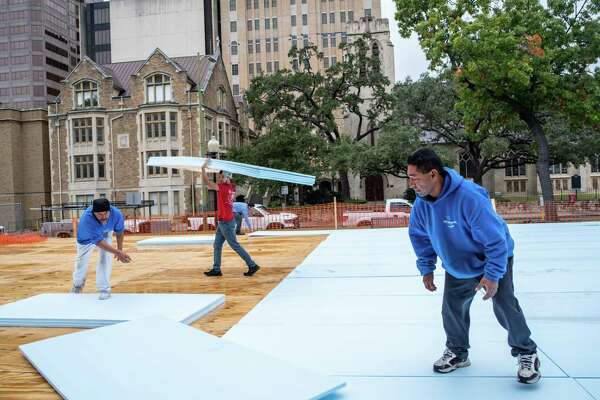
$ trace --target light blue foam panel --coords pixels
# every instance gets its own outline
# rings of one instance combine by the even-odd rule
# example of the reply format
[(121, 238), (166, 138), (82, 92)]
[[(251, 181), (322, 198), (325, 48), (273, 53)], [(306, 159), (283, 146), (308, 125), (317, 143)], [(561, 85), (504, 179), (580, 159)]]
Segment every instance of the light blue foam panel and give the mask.
[(530, 325), (532, 332), (532, 337), (536, 342), (541, 350), (556, 363), (570, 376), (578, 378), (600, 378), (600, 366), (598, 362), (600, 355), (600, 322), (596, 319), (581, 320), (565, 319), (564, 321), (548, 322), (531, 321)]
[(167, 236), (150, 238), (135, 242), (137, 246), (143, 248), (154, 247), (177, 246), (187, 246), (208, 245), (212, 245), (214, 242), (214, 235), (207, 235), (203, 236)]
[[(382, 325), (250, 325), (238, 324), (227, 332), (223, 338), (284, 360), (288, 360), (303, 366), (311, 367), (327, 375), (376, 376), (437, 376), (432, 370), (432, 363), (440, 357), (445, 347), (445, 336), (441, 322), (431, 323), (422, 322), (410, 324)], [(453, 372), (453, 376), (504, 377), (512, 378), (516, 376), (517, 369), (516, 360), (510, 354), (506, 332), (497, 323), (483, 324), (472, 320), (470, 358), (473, 365)], [(544, 377), (563, 377), (566, 375), (549, 359), (540, 353)]]
[[(224, 160), (214, 159), (209, 159), (208, 168), (214, 171), (222, 170), (259, 179), (273, 180), (312, 186), (315, 182), (315, 177), (308, 175), (287, 171)], [(147, 163), (148, 166), (154, 166), (187, 170), (194, 171), (201, 171), (201, 167), (205, 162), (207, 158), (199, 157), (183, 157), (150, 157)]]
[(593, 396), (595, 397), (595, 400), (600, 399), (600, 379), (581, 379), (581, 378), (576, 381), (583, 387)]
[(516, 382), (516, 378), (500, 378), (456, 377), (452, 375), (435, 377), (385, 378), (368, 378), (346, 377), (347, 386), (337, 392), (327, 396), (324, 400), (379, 400), (402, 399), (418, 400), (449, 399), (468, 399), (479, 398), (489, 400), (593, 400), (572, 378), (558, 378), (544, 379), (537, 385), (524, 385)]
[(224, 303), (225, 297), (221, 294), (137, 294), (115, 293), (107, 300), (98, 300), (98, 294), (47, 293), (38, 295), (11, 303), (0, 306), (0, 326), (68, 327), (93, 328), (144, 317), (151, 315), (160, 315), (189, 324), (204, 316)]
[(327, 236), (331, 234), (332, 230), (287, 230), (273, 231), (255, 231), (249, 234), (249, 237), (293, 237), (316, 236)]
[(201, 399), (222, 400), (241, 399), (258, 400), (281, 399), (318, 399), (344, 386), (344, 379), (324, 376), (232, 343), (196, 329), (163, 317), (151, 317), (56, 337), (20, 346), (21, 351), (29, 361), (63, 398), (71, 400), (138, 399)]
[(565, 292), (561, 293), (522, 293), (518, 297), (521, 306), (528, 320), (532, 321), (549, 322), (577, 322), (600, 321), (600, 292)]

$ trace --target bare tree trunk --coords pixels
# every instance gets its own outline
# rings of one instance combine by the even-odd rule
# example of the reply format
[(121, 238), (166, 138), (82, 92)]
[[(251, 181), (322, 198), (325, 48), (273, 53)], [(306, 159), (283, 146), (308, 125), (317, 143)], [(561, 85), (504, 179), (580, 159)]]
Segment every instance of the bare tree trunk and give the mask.
[(539, 121), (532, 112), (525, 110), (520, 113), (521, 118), (526, 122), (536, 142), (538, 153), (536, 165), (537, 174), (539, 178), (542, 191), (542, 196), (544, 201), (545, 213), (545, 220), (550, 221), (554, 221), (558, 220), (557, 210), (554, 201), (553, 188), (549, 169), (550, 165), (548, 141), (545, 135), (543, 127)]
[(338, 173), (340, 178), (341, 188), (341, 200), (345, 201), (350, 199), (350, 186), (349, 182), (348, 171), (344, 170), (339, 170)]

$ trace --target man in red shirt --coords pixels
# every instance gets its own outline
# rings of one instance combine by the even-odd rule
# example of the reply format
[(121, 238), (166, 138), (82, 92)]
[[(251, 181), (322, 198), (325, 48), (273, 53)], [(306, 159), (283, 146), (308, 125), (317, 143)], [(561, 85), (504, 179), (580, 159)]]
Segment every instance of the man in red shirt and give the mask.
[(260, 267), (254, 262), (250, 256), (237, 241), (236, 234), (236, 223), (233, 211), (233, 204), (235, 197), (235, 186), (232, 181), (232, 173), (225, 171), (220, 171), (217, 176), (217, 183), (211, 182), (208, 178), (206, 171), (209, 160), (208, 158), (202, 166), (202, 177), (205, 184), (211, 189), (217, 191), (217, 217), (218, 221), (214, 243), (214, 263), (212, 269), (204, 272), (205, 276), (222, 276), (221, 267), (221, 258), (222, 248), (225, 241), (229, 244), (232, 249), (244, 260), (248, 267), (248, 271), (243, 274), (246, 276), (251, 276), (258, 271)]

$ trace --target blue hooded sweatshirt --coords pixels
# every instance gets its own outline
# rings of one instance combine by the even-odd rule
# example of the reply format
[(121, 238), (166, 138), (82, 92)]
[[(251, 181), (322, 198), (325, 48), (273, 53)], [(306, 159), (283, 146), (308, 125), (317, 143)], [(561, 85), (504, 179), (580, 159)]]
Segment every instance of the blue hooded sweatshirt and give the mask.
[(104, 239), (104, 235), (112, 231), (116, 233), (120, 233), (124, 232), (124, 219), (122, 214), (118, 208), (111, 206), (108, 220), (106, 224), (103, 224), (97, 219), (92, 211), (92, 207), (88, 207), (81, 216), (78, 226), (77, 235), (77, 242), (83, 245), (92, 243), (96, 244)]
[(446, 173), (441, 194), (436, 199), (418, 197), (411, 211), (409, 229), (410, 240), (417, 256), (417, 267), (423, 276), (434, 272), (437, 256), (441, 259), (443, 268), (452, 276), (459, 279), (473, 278), (482, 275), (492, 281), (499, 281), (506, 272), (508, 258), (513, 256), (514, 242), (504, 221), (493, 209), (485, 189), (478, 185), (464, 179), (454, 170), (445, 167)]

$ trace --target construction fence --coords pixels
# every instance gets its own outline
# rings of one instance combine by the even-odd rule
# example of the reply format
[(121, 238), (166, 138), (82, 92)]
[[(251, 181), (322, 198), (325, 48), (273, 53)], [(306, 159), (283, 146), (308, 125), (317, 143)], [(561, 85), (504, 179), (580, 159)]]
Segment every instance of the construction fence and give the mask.
[[(329, 203), (318, 205), (269, 209), (261, 208), (257, 210), (251, 209), (249, 219), (253, 230), (310, 229), (341, 229), (408, 227), (410, 212), (410, 205), (387, 210), (385, 203), (354, 204), (350, 203)], [(536, 223), (553, 222), (600, 221), (600, 200), (592, 201), (569, 201), (548, 203), (544, 206), (533, 203), (496, 203), (496, 211), (509, 223)], [(126, 218), (126, 231), (130, 234), (182, 234), (215, 230), (217, 218), (215, 211), (198, 214), (172, 217)], [(242, 231), (246, 232), (249, 230), (246, 222), (242, 222)]]

